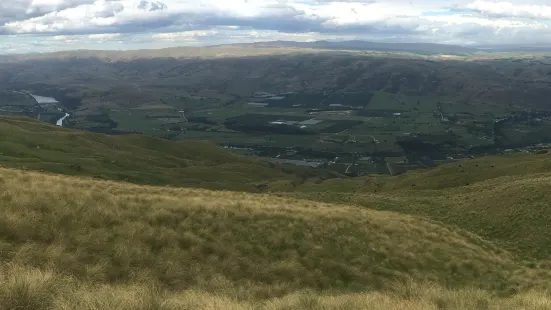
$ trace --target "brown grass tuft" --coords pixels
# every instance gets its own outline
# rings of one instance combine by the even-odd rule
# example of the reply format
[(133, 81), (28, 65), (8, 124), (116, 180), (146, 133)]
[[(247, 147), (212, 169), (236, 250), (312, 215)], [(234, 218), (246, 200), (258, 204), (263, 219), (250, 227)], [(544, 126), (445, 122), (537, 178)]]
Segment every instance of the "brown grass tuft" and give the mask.
[[(350, 206), (342, 206), (289, 198), (231, 192), (144, 186), (71, 177), (56, 176), (0, 168), (0, 260), (4, 265), (0, 269), (0, 309), (390, 309), (498, 309), (504, 302), (522, 306), (546, 307), (550, 300), (542, 289), (549, 284), (548, 272), (540, 265), (526, 266), (517, 261), (514, 256), (482, 238), (462, 230), (417, 217)], [(537, 282), (539, 291), (522, 290)], [(506, 298), (497, 296), (518, 291), (523, 292)]]

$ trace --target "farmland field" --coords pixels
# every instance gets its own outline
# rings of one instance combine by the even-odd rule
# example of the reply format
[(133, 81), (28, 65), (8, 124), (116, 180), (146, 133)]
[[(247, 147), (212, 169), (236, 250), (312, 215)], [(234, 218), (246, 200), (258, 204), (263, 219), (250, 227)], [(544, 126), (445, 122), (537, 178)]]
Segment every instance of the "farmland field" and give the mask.
[(33, 108), (36, 104), (36, 102), (31, 96), (26, 94), (7, 91), (0, 91), (0, 113), (10, 115), (26, 115), (30, 114)]
[[(351, 166), (353, 156), (375, 156), (379, 160), (406, 157), (406, 163), (398, 163), (396, 170), (414, 167), (424, 168), (428, 163), (422, 158), (432, 158), (434, 163), (468, 152), (473, 148), (493, 147), (495, 140), (504, 145), (517, 145), (525, 141), (536, 143), (546, 142), (547, 121), (503, 124), (498, 132), (493, 126), (494, 118), (505, 116), (512, 111), (508, 107), (485, 104), (470, 104), (452, 97), (429, 95), (425, 96), (379, 91), (344, 92), (325, 91), (321, 92), (286, 92), (278, 93), (258, 92), (248, 96), (235, 97), (208, 90), (194, 92), (179, 91), (176, 96), (164, 92), (160, 102), (131, 108), (84, 110), (76, 112), (65, 124), (69, 127), (111, 134), (140, 133), (172, 140), (210, 140), (220, 145), (234, 147), (250, 155), (303, 160), (326, 160), (337, 158), (331, 169), (352, 172), (360, 174), (383, 170), (384, 164), (365, 163)], [(27, 95), (2, 92), (0, 98), (0, 108), (4, 109), (3, 114), (16, 114), (33, 106)], [(55, 120), (60, 111), (46, 111), (40, 117)], [(143, 87), (144, 97), (152, 90)], [(495, 134), (502, 135), (496, 139)]]
[[(341, 154), (357, 154), (381, 156), (394, 164), (393, 158), (409, 158), (403, 163), (396, 163), (396, 172), (416, 166), (416, 161), (427, 156), (439, 161), (447, 159), (443, 154), (476, 147), (485, 147), (493, 145), (492, 126), (494, 115), (504, 115), (507, 109), (494, 109), (494, 114), (488, 113), (490, 106), (478, 105), (476, 109), (467, 104), (446, 97), (397, 94), (381, 91), (349, 93), (258, 93), (236, 100), (228, 101), (230, 98), (182, 97), (184, 99), (163, 100), (164, 106), (153, 109), (124, 109), (108, 111), (108, 116), (86, 116), (75, 128), (91, 127), (120, 132), (137, 132), (174, 140), (211, 140), (221, 145), (234, 147), (248, 155), (275, 156), (288, 159), (311, 160), (337, 158)], [(361, 173), (385, 170), (387, 166), (371, 163), (364, 163), (351, 166), (352, 157), (341, 156), (330, 169)], [(522, 133), (530, 134), (530, 126), (523, 131), (514, 125), (508, 125), (501, 131), (505, 137), (500, 140), (516, 143), (525, 138)], [(430, 152), (424, 155), (419, 153), (418, 143), (431, 145)], [(540, 125), (542, 132), (547, 127)], [(426, 167), (425, 162), (418, 167)]]
[(109, 116), (118, 124), (117, 129), (124, 130), (136, 130), (136, 131), (151, 135), (159, 135), (160, 128), (158, 127), (162, 124), (167, 122), (154, 118), (148, 118), (148, 111), (130, 110), (131, 111), (117, 112), (110, 112)]

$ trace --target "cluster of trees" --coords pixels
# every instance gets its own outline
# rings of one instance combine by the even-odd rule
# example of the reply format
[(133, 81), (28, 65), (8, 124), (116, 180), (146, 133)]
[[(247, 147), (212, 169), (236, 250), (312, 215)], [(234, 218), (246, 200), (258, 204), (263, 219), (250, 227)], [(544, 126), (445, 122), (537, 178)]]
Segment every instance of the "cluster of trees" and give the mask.
[(190, 116), (192, 117), (187, 117), (187, 119), (189, 122), (206, 124), (209, 125), (217, 125), (217, 122), (210, 120), (206, 117)]
[[(86, 116), (85, 119), (86, 121), (98, 123), (105, 124), (105, 126), (98, 126), (98, 127), (103, 129), (104, 128), (113, 129), (117, 127), (118, 127), (118, 123), (111, 119), (107, 113), (100, 113), (102, 114), (90, 115)], [(94, 127), (93, 127), (91, 128), (96, 128)]]

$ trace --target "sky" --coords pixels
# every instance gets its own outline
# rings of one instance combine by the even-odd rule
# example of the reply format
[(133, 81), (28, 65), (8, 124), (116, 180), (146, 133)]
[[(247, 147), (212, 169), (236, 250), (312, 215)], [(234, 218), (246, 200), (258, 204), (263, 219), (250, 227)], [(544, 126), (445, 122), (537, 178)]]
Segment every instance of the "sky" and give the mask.
[(551, 45), (551, 0), (339, 0), (165, 0), (0, 0), (0, 54), (46, 52), (62, 50), (88, 49), (122, 50), (182, 46), (204, 46), (220, 44), (280, 40), (303, 41), (328, 40), (365, 40), (383, 42), (422, 42), (467, 45), (520, 44), (534, 44)]

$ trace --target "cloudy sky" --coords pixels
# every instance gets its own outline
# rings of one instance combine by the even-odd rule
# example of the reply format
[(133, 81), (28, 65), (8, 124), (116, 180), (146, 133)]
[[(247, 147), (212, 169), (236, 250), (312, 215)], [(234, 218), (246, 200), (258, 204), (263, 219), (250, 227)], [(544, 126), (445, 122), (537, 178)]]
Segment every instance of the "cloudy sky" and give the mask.
[(35, 52), (86, 48), (97, 49), (122, 49), (155, 48), (174, 46), (200, 46), (225, 43), (279, 40), (290, 40), (299, 41), (360, 39), (389, 42), (425, 42), (472, 45), (491, 44), (551, 44), (551, 0), (507, 0), (503, 1), (481, 0), (293, 0), (8, 0), (0, 0), (0, 54)]

